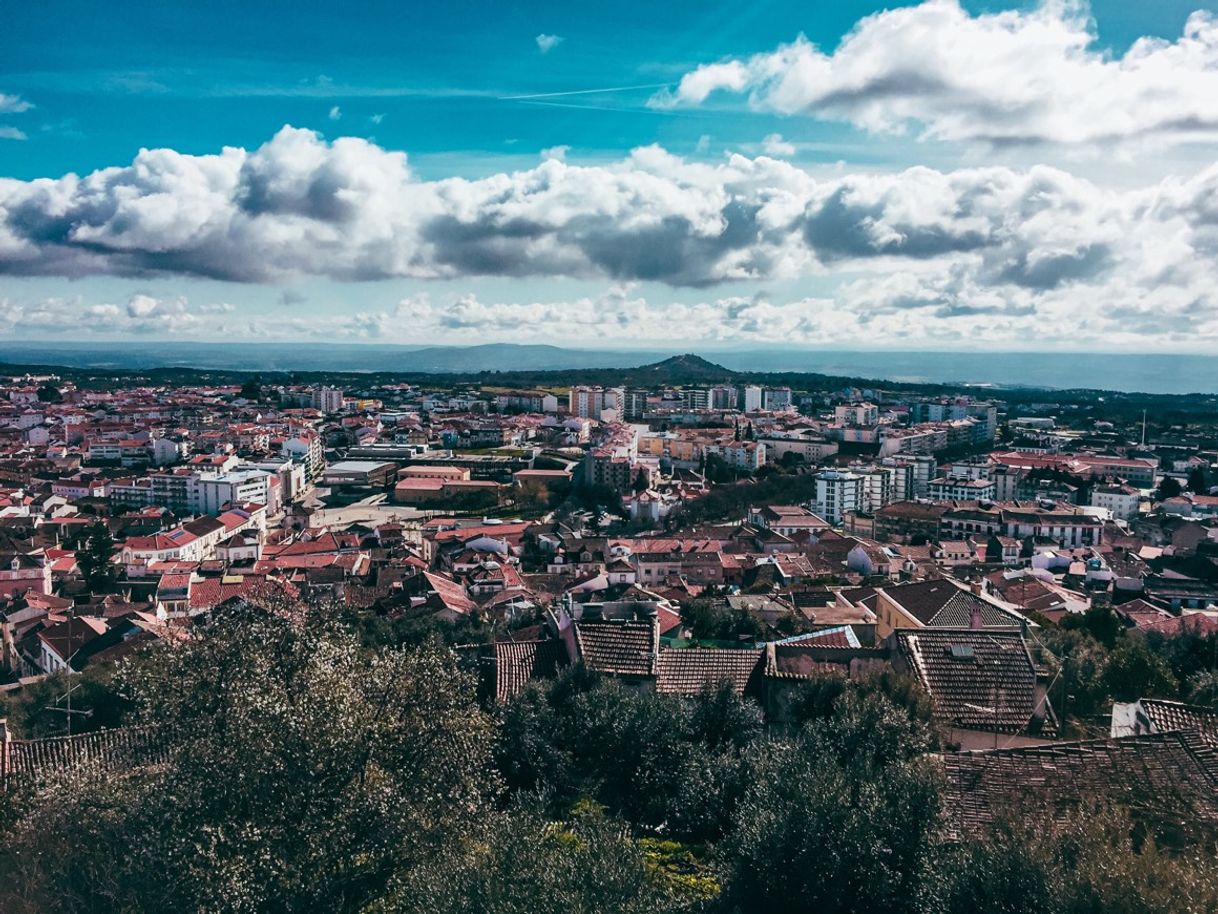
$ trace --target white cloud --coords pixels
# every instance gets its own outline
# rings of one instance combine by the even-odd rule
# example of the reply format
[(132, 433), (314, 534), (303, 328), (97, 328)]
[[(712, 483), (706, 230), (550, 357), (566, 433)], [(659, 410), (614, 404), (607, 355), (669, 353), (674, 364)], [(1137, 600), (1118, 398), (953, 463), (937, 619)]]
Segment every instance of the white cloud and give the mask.
[(239, 281), (272, 281), (309, 273), (347, 279), (555, 275), (606, 276), (699, 285), (731, 278), (762, 277), (797, 268), (808, 256), (789, 226), (814, 183), (804, 173), (776, 161), (735, 157), (719, 165), (691, 164), (656, 147), (638, 149), (620, 162), (583, 168), (552, 160), (525, 171), (470, 180), (419, 181), (410, 173), (405, 155), (350, 136), (327, 143), (310, 131), (284, 128), (269, 143), (251, 152), (231, 147), (216, 155), (192, 156), (165, 149), (141, 151), (132, 166), (30, 182), (0, 179), (0, 273), (79, 276), (94, 273), (141, 276), (190, 275)]
[(332, 121), (340, 120), (342, 116), (341, 106), (335, 105), (329, 109), (328, 118)]
[(795, 155), (796, 151), (796, 147), (792, 144), (784, 140), (781, 134), (777, 133), (773, 133), (766, 136), (762, 142), (762, 149), (767, 155), (789, 157)]
[(884, 11), (862, 19), (830, 54), (802, 38), (767, 53), (705, 65), (685, 75), (675, 92), (653, 98), (653, 105), (701, 104), (714, 92), (745, 93), (756, 108), (846, 122), (875, 133), (901, 133), (912, 123), (924, 138), (995, 143), (1099, 144), (1119, 141), (1211, 140), (1218, 138), (1218, 17), (1199, 11), (1190, 16), (1179, 39), (1140, 38), (1121, 56), (1100, 48), (1085, 2), (1047, 0), (1037, 8), (971, 15), (954, 0), (929, 0), (920, 5)]
[(541, 53), (546, 54), (565, 40), (560, 36), (542, 33), (536, 36), (535, 41)]
[(84, 329), (88, 335), (147, 335), (222, 338), (226, 329), (215, 324), (215, 316), (233, 312), (235, 307), (226, 303), (205, 304), (195, 308), (185, 297), (159, 298), (140, 293), (132, 296), (122, 305), (110, 302), (86, 304), (82, 297), (51, 298), (29, 303), (0, 297), (0, 334), (13, 337), (43, 337), (74, 338)]
[[(935, 268), (928, 271), (903, 271), (844, 282), (829, 294), (780, 300), (766, 294), (709, 296), (692, 301), (643, 297), (629, 284), (613, 285), (599, 295), (570, 300), (488, 301), (470, 292), (434, 304), (427, 296), (414, 296), (387, 310), (330, 315), (294, 323), (295, 337), (319, 340), (359, 339), (386, 342), (461, 344), (490, 341), (566, 344), (589, 341), (654, 344), (658, 341), (776, 345), (856, 346), (862, 338), (870, 345), (925, 347), (957, 343), (979, 348), (1070, 348), (1155, 349), (1183, 334), (1189, 347), (1201, 352), (1218, 342), (1218, 313), (1212, 302), (1198, 309), (1194, 291), (1174, 287), (1128, 288), (1120, 281), (1103, 281), (1087, 289), (1000, 289), (986, 287), (969, 269)], [(1105, 302), (1103, 307), (1084, 305), (1086, 297)]]
[(972, 265), (936, 264), (847, 279), (823, 295), (780, 298), (761, 292), (699, 296), (691, 300), (641, 294), (633, 283), (613, 284), (599, 294), (570, 300), (488, 300), (469, 292), (434, 300), (426, 292), (402, 299), (392, 308), (349, 311), (335, 306), (322, 313), (287, 319), (269, 314), (227, 322), (234, 309), (224, 302), (193, 307), (183, 298), (151, 299), (121, 306), (109, 303), (88, 305), (79, 298), (24, 303), (0, 298), (0, 333), (12, 338), (68, 337), (83, 324), (96, 336), (154, 335), (160, 338), (201, 339), (261, 338), (324, 341), (363, 340), (393, 343), (547, 342), (565, 345), (582, 342), (655, 344), (660, 341), (773, 345), (857, 346), (932, 347), (950, 345), (990, 348), (1149, 350), (1166, 348), (1205, 351), (1218, 344), (1218, 312), (1205, 269), (1170, 285), (1152, 282), (1150, 273), (1104, 276), (1084, 286), (1028, 287), (989, 285)]
[(5, 139), (21, 141), (28, 139), (27, 135), (19, 129), (14, 127), (0, 125), (0, 139)]
[(543, 161), (553, 161), (564, 162), (567, 154), (571, 147), (568, 145), (559, 145), (547, 148), (540, 150), (540, 156)]
[[(926, 334), (932, 328), (966, 328), (981, 340), (1031, 327), (1068, 335), (1107, 333), (1115, 340), (1181, 329), (1205, 337), (1218, 314), (1218, 168), (1136, 189), (1106, 189), (1044, 165), (1022, 170), (991, 166), (946, 172), (920, 167), (890, 174), (837, 171), (815, 177), (778, 158), (731, 155), (716, 163), (689, 161), (655, 147), (640, 148), (618, 162), (580, 167), (552, 158), (524, 171), (422, 182), (410, 172), (405, 156), (352, 137), (326, 143), (314, 133), (286, 128), (261, 148), (194, 157), (169, 150), (144, 150), (130, 167), (28, 182), (0, 178), (0, 275), (189, 276), (243, 282), (285, 281), (311, 275), (341, 280), (468, 278), (480, 276), (607, 278), (618, 291), (604, 301), (488, 303), (468, 296), (441, 305), (423, 297), (384, 317), (368, 307), (354, 332), (366, 337), (391, 334), (397, 326), (444, 336), (483, 326), (492, 334), (538, 334), (550, 328), (569, 339), (582, 315), (609, 314), (598, 338), (702, 333), (729, 338), (809, 339), (838, 327)], [(214, 333), (213, 311), (189, 306), (184, 300), (135, 296), (113, 318), (116, 332)], [(819, 274), (825, 298), (784, 303), (753, 298), (759, 283)], [(734, 286), (707, 292), (700, 306), (638, 299), (629, 284), (640, 280), (695, 287)], [(10, 323), (28, 325), (47, 310), (9, 302)], [(288, 286), (279, 298), (287, 307), (304, 304), (300, 290)], [(347, 323), (322, 326), (326, 334), (347, 333)]]
[(369, 116), (369, 121), (375, 125), (379, 125), (383, 122), (385, 115), (384, 113), (375, 113)]
[(127, 305), (127, 313), (129, 317), (136, 318), (144, 318), (156, 312), (161, 306), (161, 301), (153, 297), (142, 294), (137, 294), (131, 298)]
[(20, 113), (31, 109), (34, 105), (17, 95), (0, 93), (0, 113)]

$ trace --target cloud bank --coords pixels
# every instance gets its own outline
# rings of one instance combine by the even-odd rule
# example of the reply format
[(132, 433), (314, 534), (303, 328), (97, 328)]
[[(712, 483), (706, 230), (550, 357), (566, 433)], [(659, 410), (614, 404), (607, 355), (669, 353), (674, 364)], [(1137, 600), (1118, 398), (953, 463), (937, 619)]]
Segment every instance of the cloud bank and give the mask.
[(1173, 237), (1180, 252), (1203, 253), (1211, 243), (1215, 167), (1188, 181), (1171, 180), (1140, 191), (1108, 191), (1046, 165), (1020, 171), (997, 166), (944, 172), (918, 166), (895, 174), (848, 174), (820, 180), (777, 158), (732, 155), (716, 166), (686, 161), (654, 146), (638, 149), (619, 162), (601, 166), (573, 166), (554, 151), (535, 168), (478, 179), (416, 180), (404, 156), (353, 137), (327, 143), (311, 131), (286, 128), (254, 152), (229, 147), (218, 155), (192, 156), (165, 149), (141, 151), (130, 166), (28, 182), (0, 179), (0, 273), (18, 275), (190, 276), (241, 282), (264, 282), (309, 275), (351, 280), (459, 278), (477, 276), (603, 277), (697, 287), (735, 280), (769, 280), (834, 269), (892, 269), (892, 262), (970, 258), (988, 282), (1045, 288), (1115, 270), (1134, 253), (1156, 264), (1172, 253), (1140, 239)]
[(217, 317), (233, 313), (234, 306), (221, 302), (192, 306), (186, 297), (159, 298), (140, 293), (133, 295), (123, 304), (109, 303), (87, 304), (81, 297), (53, 298), (32, 302), (23, 302), (0, 297), (0, 329), (4, 336), (22, 336), (34, 338), (73, 337), (83, 326), (91, 335), (148, 335), (174, 337), (211, 336)]
[(1207, 12), (1194, 12), (1176, 41), (1142, 37), (1120, 56), (1099, 48), (1086, 3), (1051, 0), (1032, 10), (970, 15), (954, 0), (929, 0), (921, 5), (881, 12), (860, 20), (830, 54), (801, 37), (771, 52), (704, 65), (683, 76), (676, 90), (653, 98), (654, 106), (699, 105), (715, 92), (743, 94), (759, 109), (845, 122), (875, 133), (903, 133), (913, 124), (924, 138), (997, 144), (1025, 143), (1100, 144), (1137, 140), (1212, 140), (1218, 136), (1218, 18)]
[[(851, 333), (925, 334), (928, 317), (991, 335), (1014, 321), (1064, 334), (1211, 332), (1218, 297), (1218, 167), (1133, 190), (1103, 188), (1054, 168), (972, 168), (946, 172), (919, 167), (892, 174), (845, 174), (819, 179), (778, 158), (731, 155), (718, 164), (691, 162), (650, 146), (608, 165), (578, 166), (554, 156), (530, 169), (475, 179), (419, 180), (403, 155), (351, 137), (328, 143), (313, 132), (286, 128), (254, 152), (231, 148), (210, 157), (144, 149), (129, 166), (35, 181), (0, 180), (0, 275), (198, 277), (240, 282), (272, 282), (312, 276), (351, 280), (523, 277), (603, 278), (619, 289), (641, 281), (710, 290), (699, 309), (658, 298), (531, 305), (453, 301), (414, 328), (444, 334), (465, 326), (510, 336), (514, 327), (562, 326), (561, 310), (587, 311), (616, 338), (710, 332), (745, 338), (812, 339), (845, 325)], [(815, 275), (834, 293), (821, 298), (779, 303), (754, 295), (761, 284)], [(194, 333), (186, 306), (160, 312), (165, 327)], [(369, 315), (362, 332), (388, 327), (401, 315)], [(29, 325), (29, 315), (10, 302), (9, 326)], [(127, 307), (123, 317), (137, 331), (150, 318)], [(725, 287), (755, 287), (744, 294), (722, 294)]]

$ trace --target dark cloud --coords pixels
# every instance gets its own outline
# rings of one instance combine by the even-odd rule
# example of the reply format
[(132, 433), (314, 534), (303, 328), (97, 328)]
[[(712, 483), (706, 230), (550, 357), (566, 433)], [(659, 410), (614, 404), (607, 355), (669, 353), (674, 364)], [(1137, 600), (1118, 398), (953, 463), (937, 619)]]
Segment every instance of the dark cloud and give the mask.
[(844, 186), (834, 191), (829, 197), (806, 212), (803, 221), (804, 236), (809, 246), (825, 261), (882, 256), (893, 256), (923, 259), (979, 249), (991, 241), (986, 232), (954, 222), (927, 222), (915, 223), (891, 218), (888, 199), (863, 203), (856, 200), (857, 188)]

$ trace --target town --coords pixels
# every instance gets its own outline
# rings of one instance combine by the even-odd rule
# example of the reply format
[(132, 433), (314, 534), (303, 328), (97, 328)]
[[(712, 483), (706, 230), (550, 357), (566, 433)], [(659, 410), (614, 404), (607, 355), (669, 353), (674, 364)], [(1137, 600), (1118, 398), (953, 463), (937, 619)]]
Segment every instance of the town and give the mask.
[(888, 0), (656, 3), (190, 3), (66, 1), (6, 8), (0, 45), (0, 914), (1214, 914), (1218, 908), (1218, 0)]
[[(805, 390), (747, 382), (648, 388), (578, 385), (540, 389), (386, 383), (353, 391), (323, 383), (91, 388), (51, 375), (5, 378), (0, 415), (0, 610), (4, 691), (11, 702), (34, 685), (109, 664), (148, 642), (175, 640), (227, 604), (287, 596), (396, 624), (433, 624), (473, 662), (491, 699), (507, 701), (531, 679), (578, 662), (646, 688), (691, 695), (723, 678), (758, 696), (778, 720), (789, 684), (831, 667), (844, 675), (883, 665), (918, 676), (956, 748), (1039, 746), (1072, 736), (1107, 736), (1106, 707), (1069, 707), (1062, 662), (1045, 633), (1082, 626), (1103, 613), (1135, 633), (1213, 635), (1218, 624), (1218, 438), (1211, 427), (1146, 429), (1146, 419), (1121, 426), (1051, 400), (1016, 410), (996, 393), (923, 396), (875, 387)], [(1123, 709), (1111, 722), (1111, 736), (1125, 736), (1155, 726)], [(46, 733), (87, 732), (90, 722), (59, 714)], [(21, 767), (22, 743), (6, 731), (5, 774)], [(998, 644), (1002, 663), (960, 664)]]
[[(1010, 805), (1050, 810), (1137, 794), (1136, 813), (1211, 835), (1218, 822), (1213, 746), (1218, 722), (1218, 427), (1207, 400), (1178, 415), (1099, 395), (844, 383), (815, 376), (739, 377), (693, 355), (621, 374), (628, 384), (585, 383), (581, 373), (541, 372), (542, 387), (503, 386), (511, 377), (309, 380), (242, 375), (210, 383), (186, 377), (161, 385), (103, 372), (11, 373), (0, 391), (0, 777), (10, 794), (94, 763), (109, 777), (152, 765), (166, 751), (146, 722), (136, 723), (116, 682), (151, 658), (181, 654), (200, 638), (232, 637), (252, 651), (249, 618), (327, 617), (374, 645), (450, 651), (466, 700), (505, 720), (579, 673), (629, 693), (683, 702), (736, 701), (771, 734), (799, 732), (825, 688), (910, 694), (930, 738), (943, 780), (941, 826), (958, 837), (986, 835)], [(684, 374), (721, 380), (672, 384)], [(649, 372), (669, 380), (641, 387)]]

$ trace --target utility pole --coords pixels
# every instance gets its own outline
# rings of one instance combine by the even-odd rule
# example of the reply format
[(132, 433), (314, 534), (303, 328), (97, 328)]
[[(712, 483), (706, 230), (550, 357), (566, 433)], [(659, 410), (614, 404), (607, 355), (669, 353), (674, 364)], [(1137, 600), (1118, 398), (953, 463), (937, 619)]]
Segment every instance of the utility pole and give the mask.
[(67, 686), (62, 698), (65, 702), (65, 708), (57, 707), (58, 700), (43, 710), (65, 714), (66, 736), (72, 736), (72, 721), (74, 715), (91, 716), (92, 710), (73, 710), (72, 705), (72, 694), (77, 685), (72, 682), (71, 677), (72, 672), (71, 661), (75, 653), (72, 649), (72, 640), (73, 624), (76, 610), (74, 603), (69, 612), (67, 622), (66, 670), (64, 674), (67, 682)]

